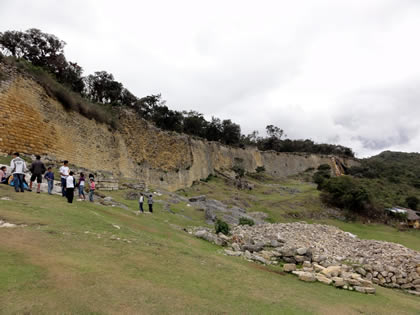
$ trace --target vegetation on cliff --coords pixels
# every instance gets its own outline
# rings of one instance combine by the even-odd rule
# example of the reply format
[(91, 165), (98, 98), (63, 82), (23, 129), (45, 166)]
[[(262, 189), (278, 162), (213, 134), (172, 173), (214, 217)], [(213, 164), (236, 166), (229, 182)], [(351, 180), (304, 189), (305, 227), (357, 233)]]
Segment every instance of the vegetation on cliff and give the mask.
[(344, 209), (348, 209), (365, 216), (378, 218), (384, 215), (384, 209), (396, 206), (408, 207), (414, 210), (418, 210), (420, 194), (420, 154), (416, 153), (393, 152), (387, 151), (375, 156), (360, 160), (360, 166), (355, 166), (348, 169), (349, 176), (335, 177), (330, 179), (329, 170), (320, 168), (314, 175), (313, 179), (318, 185), (318, 189), (323, 191), (322, 198), (326, 203)]
[[(222, 120), (213, 116), (210, 122), (204, 118), (203, 114), (193, 111), (181, 111), (171, 110), (159, 94), (139, 98), (124, 87), (122, 83), (115, 80), (113, 75), (105, 71), (99, 71), (83, 77), (83, 68), (75, 62), (68, 61), (64, 54), (65, 42), (53, 35), (42, 32), (38, 29), (33, 28), (26, 31), (7, 31), (0, 34), (0, 60), (15, 64), (22, 70), (28, 72), (36, 78), (49, 94), (57, 98), (66, 109), (77, 111), (86, 117), (117, 126), (116, 115), (111, 113), (114, 108), (127, 107), (134, 109), (142, 118), (152, 122), (161, 129), (184, 133), (213, 141), (218, 141), (227, 145), (241, 146), (250, 145), (256, 146), (261, 150), (273, 150), (279, 152), (304, 152), (341, 155), (353, 157), (354, 155), (351, 149), (339, 145), (317, 144), (310, 140), (299, 140), (283, 139), (283, 130), (271, 125), (267, 126), (267, 137), (259, 137), (257, 131), (246, 136), (241, 133), (241, 127), (229, 119)], [(8, 57), (3, 59), (2, 54)]]

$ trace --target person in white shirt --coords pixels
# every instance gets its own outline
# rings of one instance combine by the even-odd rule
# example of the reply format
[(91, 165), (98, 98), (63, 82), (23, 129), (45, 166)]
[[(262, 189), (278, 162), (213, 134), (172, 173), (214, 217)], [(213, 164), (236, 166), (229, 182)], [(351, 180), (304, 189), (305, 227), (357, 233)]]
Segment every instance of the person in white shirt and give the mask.
[(143, 193), (140, 193), (139, 204), (139, 213), (144, 213), (143, 207), (144, 197)]
[(63, 167), (62, 165), (59, 170), (61, 177), (62, 195), (62, 197), (65, 197), (66, 195), (66, 180), (69, 175), (69, 171), (70, 171), (68, 166), (68, 162), (66, 159), (63, 163)]
[(72, 203), (73, 201), (75, 185), (75, 179), (73, 176), (74, 174), (71, 170), (70, 172), (66, 179), (66, 195), (68, 202), (68, 203)]
[(13, 154), (13, 158), (14, 157), (11, 161), (10, 168), (11, 166), (11, 171), (13, 175), (14, 187), (16, 192), (20, 192), (18, 191), (24, 192), (24, 179), (25, 175), (24, 174), (27, 169), (26, 163), (23, 159), (19, 157), (19, 153), (17, 152)]

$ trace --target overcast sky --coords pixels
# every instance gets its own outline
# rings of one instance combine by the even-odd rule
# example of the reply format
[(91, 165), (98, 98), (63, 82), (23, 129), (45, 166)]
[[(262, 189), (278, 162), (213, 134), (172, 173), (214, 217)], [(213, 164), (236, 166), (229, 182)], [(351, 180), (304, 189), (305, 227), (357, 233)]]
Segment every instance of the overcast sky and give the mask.
[(24, 30), (34, 27), (56, 35), (67, 43), (65, 53), (68, 60), (78, 62), (88, 74), (101, 70), (110, 72), (138, 97), (161, 92), (170, 108), (181, 110), (190, 109), (200, 111), (207, 117), (230, 118), (241, 125), (244, 134), (258, 129), (262, 134), (267, 124), (280, 126), (290, 138), (309, 138), (317, 142), (325, 142), (351, 146), (359, 157), (369, 156), (385, 150), (420, 152), (420, 0), (305, 0), (289, 1), (206, 0), (103, 1), (0, 0), (0, 30)]

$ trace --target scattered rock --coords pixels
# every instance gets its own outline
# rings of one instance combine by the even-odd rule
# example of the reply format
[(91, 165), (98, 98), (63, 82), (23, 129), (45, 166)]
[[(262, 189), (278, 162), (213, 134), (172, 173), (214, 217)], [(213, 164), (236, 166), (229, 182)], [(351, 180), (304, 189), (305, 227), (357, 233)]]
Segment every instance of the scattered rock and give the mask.
[(303, 247), (302, 248), (298, 248), (296, 251), (297, 254), (300, 255), (304, 255), (306, 254), (308, 249)]
[(202, 195), (198, 196), (192, 197), (188, 199), (191, 202), (195, 202), (204, 201), (206, 200), (206, 196), (205, 195)]
[(229, 249), (225, 249), (224, 251), (226, 255), (231, 256), (241, 256), (242, 254), (241, 252), (228, 250)]
[(318, 274), (315, 275), (317, 281), (318, 281), (325, 284), (329, 285), (334, 281), (330, 279), (323, 275), (318, 273)]
[(283, 267), (283, 271), (287, 272), (291, 272), (296, 270), (296, 264), (284, 264)]
[(307, 272), (304, 272), (300, 273), (298, 277), (300, 278), (298, 279), (304, 281), (309, 282), (315, 282), (316, 280), (315, 275), (313, 273)]

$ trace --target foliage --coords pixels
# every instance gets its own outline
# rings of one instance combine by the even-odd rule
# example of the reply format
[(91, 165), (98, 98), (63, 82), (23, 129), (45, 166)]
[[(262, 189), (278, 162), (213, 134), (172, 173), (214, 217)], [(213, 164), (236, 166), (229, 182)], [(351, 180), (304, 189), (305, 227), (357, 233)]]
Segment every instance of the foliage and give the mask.
[(241, 178), (242, 177), (245, 175), (245, 170), (242, 166), (238, 165), (235, 165), (232, 169), (236, 174), (237, 176)]
[(331, 169), (330, 165), (328, 164), (322, 164), (318, 166), (317, 170), (322, 171), (330, 171)]
[[(368, 191), (374, 200), (377, 206), (384, 208), (400, 205), (408, 205), (407, 198), (412, 197), (419, 198), (420, 194), (420, 179), (418, 174), (420, 174), (420, 154), (416, 153), (406, 153), (385, 151), (378, 155), (365, 159), (360, 160), (360, 166), (350, 168), (348, 173), (360, 179), (359, 180)], [(413, 207), (415, 199), (410, 198), (411, 204)]]
[(255, 225), (255, 223), (252, 219), (244, 217), (241, 217), (239, 220), (239, 225), (247, 225), (251, 226)]
[(369, 195), (365, 188), (356, 180), (349, 176), (341, 176), (329, 179), (323, 187), (324, 194), (323, 199), (326, 203), (339, 208), (351, 210), (361, 214), (368, 215), (367, 211), (371, 205), (371, 200)]
[(224, 221), (220, 219), (217, 219), (215, 223), (215, 230), (216, 234), (221, 233), (225, 235), (228, 235), (230, 231), (230, 229), (229, 224)]
[(266, 170), (264, 166), (259, 166), (254, 170), (258, 173), (266, 172), (264, 171)]
[(313, 180), (317, 185), (317, 189), (319, 190), (323, 189), (328, 180), (331, 178), (331, 169), (330, 165), (326, 164), (321, 164), (317, 169), (319, 170), (313, 174)]
[(58, 81), (67, 85), (73, 90), (80, 93), (84, 87), (82, 76), (83, 69), (76, 63), (67, 61), (64, 55), (64, 50), (65, 42), (61, 40), (54, 35), (41, 32), (39, 29), (33, 28), (24, 32), (18, 31), (7, 31), (0, 34), (0, 48), (5, 55), (11, 56), (28, 61), (35, 66), (39, 66), (55, 75)]
[(417, 210), (418, 205), (420, 201), (416, 196), (410, 196), (406, 198), (406, 203), (409, 208), (413, 210)]

